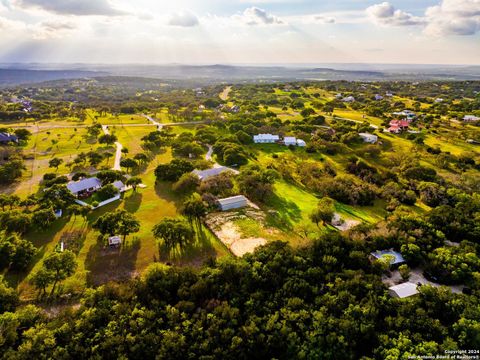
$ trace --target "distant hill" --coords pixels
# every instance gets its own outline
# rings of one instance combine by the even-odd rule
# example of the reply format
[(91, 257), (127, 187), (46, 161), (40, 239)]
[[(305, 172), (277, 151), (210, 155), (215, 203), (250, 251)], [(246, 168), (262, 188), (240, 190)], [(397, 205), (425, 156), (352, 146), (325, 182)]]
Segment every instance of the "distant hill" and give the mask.
[(36, 83), (55, 80), (83, 78), (87, 77), (90, 78), (97, 76), (104, 75), (104, 73), (89, 71), (67, 70), (40, 70), (18, 69), (0, 69), (0, 86), (7, 86)]
[(183, 83), (203, 85), (222, 82), (254, 82), (318, 80), (380, 81), (385, 80), (423, 81), (430, 80), (480, 80), (480, 66), (419, 65), (388, 65), (348, 64), (329, 64), (324, 67), (303, 65), (293, 66), (245, 66), (216, 64), (212, 65), (183, 65), (179, 64), (163, 65), (116, 65), (94, 64), (9, 64), (0, 64), (0, 87), (30, 84), (55, 80), (62, 80), (103, 77), (107, 76), (122, 77), (159, 79), (179, 85)]

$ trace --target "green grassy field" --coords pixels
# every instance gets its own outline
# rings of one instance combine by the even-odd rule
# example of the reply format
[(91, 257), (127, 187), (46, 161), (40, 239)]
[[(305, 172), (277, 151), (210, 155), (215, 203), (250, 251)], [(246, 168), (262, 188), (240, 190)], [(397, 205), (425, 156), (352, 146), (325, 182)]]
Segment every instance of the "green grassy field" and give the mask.
[[(171, 185), (167, 183), (155, 184), (154, 170), (157, 165), (171, 160), (171, 150), (158, 155), (141, 176), (143, 182), (147, 187), (135, 193), (131, 191), (127, 192), (122, 199), (92, 212), (86, 221), (82, 218), (59, 219), (49, 231), (29, 233), (26, 237), (34, 243), (39, 249), (34, 265), (30, 272), (34, 273), (41, 265), (41, 261), (56, 248), (62, 240), (74, 234), (78, 234), (78, 269), (73, 277), (68, 280), (62, 285), (66, 288), (78, 291), (84, 288), (88, 284), (100, 284), (112, 279), (121, 279), (137, 275), (152, 262), (159, 261), (174, 263), (180, 265), (189, 265), (198, 266), (211, 257), (231, 256), (229, 252), (207, 229), (203, 228), (199, 233), (196, 243), (181, 252), (166, 253), (158, 244), (152, 233), (152, 227), (165, 217), (178, 215), (178, 210), (181, 200), (171, 190)], [(120, 250), (111, 250), (105, 249), (104, 244), (98, 240), (98, 233), (91, 229), (91, 225), (99, 216), (116, 209), (124, 209), (135, 215), (141, 224), (140, 232), (127, 237), (127, 241)], [(11, 274), (7, 277), (10, 283), (17, 285), (23, 299), (29, 299), (36, 295), (25, 275)]]

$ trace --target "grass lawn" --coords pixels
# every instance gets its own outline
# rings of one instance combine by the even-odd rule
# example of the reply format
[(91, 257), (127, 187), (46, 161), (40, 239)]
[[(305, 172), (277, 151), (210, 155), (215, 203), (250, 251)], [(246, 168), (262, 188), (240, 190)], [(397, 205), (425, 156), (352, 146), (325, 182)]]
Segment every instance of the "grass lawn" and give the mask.
[[(101, 284), (108, 280), (134, 276), (139, 273), (154, 261), (168, 262), (180, 265), (199, 265), (211, 257), (231, 256), (229, 252), (220, 241), (205, 229), (199, 233), (196, 243), (182, 251), (167, 252), (159, 246), (152, 233), (152, 227), (165, 217), (178, 215), (178, 210), (181, 200), (171, 190), (169, 183), (163, 183), (155, 184), (154, 170), (158, 164), (167, 162), (171, 160), (171, 151), (169, 150), (157, 156), (140, 177), (147, 187), (135, 193), (131, 191), (125, 193), (123, 199), (91, 212), (86, 222), (83, 218), (65, 218), (58, 220), (47, 232), (32, 232), (25, 236), (40, 248), (30, 272), (34, 272), (41, 266), (42, 260), (52, 252), (65, 237), (75, 234), (79, 236), (78, 257), (78, 268), (74, 276), (62, 285), (67, 289), (82, 290), (86, 284)], [(105, 249), (103, 243), (98, 241), (98, 233), (91, 228), (92, 223), (100, 216), (116, 209), (124, 209), (133, 214), (141, 223), (140, 231), (129, 236), (123, 246), (118, 250)], [(23, 299), (32, 299), (36, 293), (28, 281), (27, 274), (8, 274), (7, 279), (12, 285), (17, 285)]]
[(141, 146), (142, 144), (141, 138), (145, 136), (151, 132), (156, 131), (156, 127), (152, 126), (142, 127), (130, 127), (114, 126), (110, 127), (111, 132), (117, 136), (118, 140), (123, 146), (129, 150), (128, 156), (133, 156), (144, 151)]
[[(24, 149), (25, 161), (26, 169), (20, 181), (7, 188), (2, 188), (0, 192), (14, 193), (22, 197), (24, 197), (31, 193), (37, 192), (41, 180), (45, 173), (54, 172), (58, 174), (68, 174), (71, 170), (65, 165), (74, 159), (79, 152), (87, 152), (98, 149), (98, 145), (85, 138), (86, 133), (86, 129), (80, 128), (76, 131), (72, 128), (60, 129), (43, 130), (37, 133), (33, 134)], [(55, 157), (64, 160), (58, 169), (48, 168), (48, 161)]]
[[(380, 126), (383, 122), (382, 119), (375, 117), (366, 115), (358, 111), (347, 109), (335, 109), (334, 113), (333, 114), (338, 117), (341, 118), (351, 119), (352, 120), (364, 122), (365, 121), (370, 123), (374, 125)], [(362, 117), (365, 115), (365, 118)]]
[(96, 121), (104, 125), (108, 125), (110, 124), (114, 125), (131, 124), (150, 124), (150, 121), (138, 114), (121, 114), (117, 115), (107, 114), (100, 114), (96, 112), (90, 110), (87, 117), (91, 122)]

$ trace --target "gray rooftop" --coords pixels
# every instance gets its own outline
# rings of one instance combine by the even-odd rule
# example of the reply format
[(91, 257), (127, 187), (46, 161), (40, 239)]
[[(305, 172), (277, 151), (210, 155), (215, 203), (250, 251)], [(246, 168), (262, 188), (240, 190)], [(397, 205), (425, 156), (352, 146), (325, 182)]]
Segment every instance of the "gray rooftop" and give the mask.
[(67, 186), (68, 190), (69, 190), (73, 193), (77, 193), (83, 191), (87, 189), (96, 187), (101, 186), (101, 182), (98, 178), (94, 177), (90, 178), (86, 178), (76, 182), (70, 182)]
[(229, 198), (219, 199), (218, 202), (222, 205), (227, 205), (236, 203), (241, 202), (247, 202), (248, 200), (245, 196), (241, 195), (237, 195), (239, 196), (227, 197)]
[(122, 181), (118, 180), (114, 182), (113, 183), (112, 185), (120, 191), (124, 189), (125, 187), (124, 183)]
[(192, 173), (197, 175), (200, 179), (201, 180), (205, 180), (211, 177), (213, 177), (227, 171), (231, 171), (235, 173), (239, 173), (237, 171), (229, 168), (227, 167), (222, 166), (214, 168), (205, 170), (196, 170), (192, 171)]
[(19, 139), (14, 135), (2, 132), (0, 132), (0, 142), (7, 142), (16, 141)]
[(418, 293), (417, 286), (416, 284), (410, 282), (406, 282), (401, 284), (393, 286), (389, 288), (390, 293), (395, 296), (401, 298), (405, 298), (414, 295)]

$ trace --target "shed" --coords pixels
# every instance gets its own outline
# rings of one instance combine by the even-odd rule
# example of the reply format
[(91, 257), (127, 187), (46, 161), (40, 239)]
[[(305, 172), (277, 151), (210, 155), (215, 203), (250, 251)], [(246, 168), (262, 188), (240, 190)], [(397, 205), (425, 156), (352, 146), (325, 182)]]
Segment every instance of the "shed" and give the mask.
[(242, 208), (248, 206), (248, 200), (245, 196), (241, 195), (237, 195), (239, 196), (235, 196), (218, 200), (219, 206), (221, 210), (221, 211), (225, 211), (233, 209)]
[(116, 247), (120, 246), (122, 241), (121, 240), (120, 236), (113, 236), (108, 238), (108, 245), (111, 247)]
[(400, 298), (404, 298), (412, 296), (418, 294), (417, 285), (413, 283), (409, 282), (406, 282), (401, 284), (393, 286), (389, 288), (389, 294), (393, 297)]

